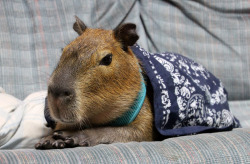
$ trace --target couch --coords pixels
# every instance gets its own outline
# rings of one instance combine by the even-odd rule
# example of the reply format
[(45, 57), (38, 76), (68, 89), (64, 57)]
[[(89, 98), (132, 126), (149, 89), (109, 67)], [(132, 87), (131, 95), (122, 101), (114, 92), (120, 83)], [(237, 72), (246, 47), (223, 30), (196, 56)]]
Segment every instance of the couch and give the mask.
[[(29, 107), (34, 115), (41, 112), (46, 94), (47, 82), (49, 76), (55, 67), (60, 57), (61, 49), (77, 36), (72, 27), (75, 15), (82, 19), (88, 27), (112, 29), (123, 22), (132, 22), (136, 24), (140, 37), (138, 44), (150, 52), (174, 52), (182, 54), (202, 64), (215, 75), (221, 79), (229, 94), (229, 103), (231, 111), (240, 121), (242, 127), (230, 131), (175, 137), (155, 142), (141, 142), (119, 143), (89, 147), (70, 148), (57, 150), (35, 150), (32, 145), (39, 140), (39, 136), (46, 135), (49, 130), (42, 127), (37, 135), (36, 120), (44, 122), (43, 118), (37, 117), (25, 123), (34, 126), (26, 130), (26, 137), (12, 142), (12, 147), (1, 147), (0, 152), (0, 163), (137, 163), (250, 163), (250, 27), (250, 4), (248, 0), (223, 0), (219, 1), (215, 0), (189, 0), (185, 1), (165, 0), (100, 0), (96, 1), (90, 0), (69, 1), (65, 0), (54, 0), (32, 1), (22, 0), (12, 1), (2, 0), (0, 4), (0, 111), (0, 124), (3, 120), (3, 105), (6, 97), (11, 98), (9, 112), (10, 119), (15, 108), (22, 112), (22, 108), (16, 106)], [(22, 132), (19, 127), (19, 131), (12, 131), (13, 136)], [(39, 103), (39, 110), (34, 106), (34, 102)], [(26, 146), (21, 146), (22, 140), (26, 141)], [(27, 116), (25, 120), (21, 117), (20, 121), (28, 120)], [(37, 95), (41, 96), (38, 102)], [(2, 141), (0, 137), (0, 146)]]

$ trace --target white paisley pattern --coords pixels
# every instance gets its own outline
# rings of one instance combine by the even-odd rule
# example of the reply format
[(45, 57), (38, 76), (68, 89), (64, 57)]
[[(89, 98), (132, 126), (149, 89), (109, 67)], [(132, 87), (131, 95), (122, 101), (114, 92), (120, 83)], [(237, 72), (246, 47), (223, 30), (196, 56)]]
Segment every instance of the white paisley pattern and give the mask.
[[(179, 55), (171, 53), (153, 54), (146, 51), (138, 46), (137, 46), (143, 53), (143, 55), (149, 59), (149, 63), (159, 84), (159, 89), (161, 92), (161, 102), (164, 110), (162, 112), (163, 116), (161, 125), (161, 129), (177, 129), (182, 127), (193, 126), (204, 126), (221, 128), (231, 126), (229, 125), (233, 124), (234, 118), (229, 109), (220, 108), (225, 105), (228, 107), (227, 100), (227, 95), (225, 90), (221, 82), (205, 69), (202, 65), (198, 64), (191, 60)], [(156, 66), (160, 64), (169, 73), (167, 80), (163, 78), (156, 68)], [(170, 124), (169, 122), (171, 114), (174, 110), (178, 110), (175, 122)], [(154, 65), (153, 59), (159, 63)], [(175, 100), (169, 95), (174, 95)], [(175, 89), (170, 90), (169, 87), (173, 88)]]
[[(161, 102), (165, 110), (163, 110), (163, 117), (162, 126), (164, 127), (168, 121), (169, 119), (170, 111), (171, 103), (170, 101), (168, 92), (164, 81), (161, 76), (156, 69), (153, 63), (149, 60), (149, 65), (150, 63), (151, 68), (154, 72), (156, 79), (158, 79), (159, 88), (161, 91)], [(153, 54), (149, 53), (142, 48), (138, 46), (141, 52), (142, 51), (144, 56), (150, 59), (150, 56), (153, 56)], [(167, 69), (171, 71), (172, 66), (170, 66)], [(167, 64), (171, 64), (172, 63), (166, 62)]]

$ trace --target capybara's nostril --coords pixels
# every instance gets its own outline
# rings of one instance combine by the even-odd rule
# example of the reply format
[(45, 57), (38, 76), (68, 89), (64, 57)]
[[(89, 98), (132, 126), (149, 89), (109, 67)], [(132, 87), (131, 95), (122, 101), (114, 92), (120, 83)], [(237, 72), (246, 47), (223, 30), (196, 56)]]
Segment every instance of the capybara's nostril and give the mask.
[(72, 100), (73, 96), (74, 95), (72, 91), (66, 90), (62, 92), (61, 95), (61, 97), (65, 100), (63, 101), (70, 102)]
[(63, 95), (66, 96), (71, 96), (71, 92), (69, 91), (64, 91)]
[(55, 98), (58, 98), (68, 101), (72, 99), (74, 95), (74, 93), (73, 89), (68, 88), (64, 88), (64, 87), (50, 85), (49, 87), (48, 85), (48, 94), (49, 94)]

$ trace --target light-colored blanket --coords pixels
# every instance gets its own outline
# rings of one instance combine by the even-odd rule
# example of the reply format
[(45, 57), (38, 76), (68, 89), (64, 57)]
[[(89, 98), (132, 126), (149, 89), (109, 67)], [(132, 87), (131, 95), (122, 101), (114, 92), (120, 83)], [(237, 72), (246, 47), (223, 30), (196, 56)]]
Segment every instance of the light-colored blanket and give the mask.
[(46, 135), (50, 132), (50, 128), (46, 128), (46, 121), (44, 117), (44, 107), (46, 94), (46, 91), (37, 92), (30, 95), (23, 101), (20, 100), (8, 94), (4, 93), (4, 89), (0, 89), (0, 148), (3, 149), (31, 148), (34, 148), (34, 145), (38, 142), (40, 138)]

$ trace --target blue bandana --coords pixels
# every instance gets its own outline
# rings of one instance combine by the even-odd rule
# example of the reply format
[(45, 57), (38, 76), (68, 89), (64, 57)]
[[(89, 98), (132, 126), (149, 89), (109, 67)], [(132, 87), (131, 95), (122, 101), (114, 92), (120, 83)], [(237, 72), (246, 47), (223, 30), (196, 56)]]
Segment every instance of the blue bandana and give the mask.
[(229, 110), (229, 107), (227, 99), (227, 93), (221, 81), (208, 71), (201, 65), (181, 55), (167, 52), (165, 53), (157, 54), (149, 53), (137, 45), (131, 47), (132, 50), (137, 57), (142, 63), (144, 69), (152, 85), (154, 94), (154, 105), (155, 125), (160, 134), (167, 136), (187, 135), (207, 131), (216, 131), (229, 130), (235, 127), (239, 127), (240, 126), (239, 122), (232, 114)]

